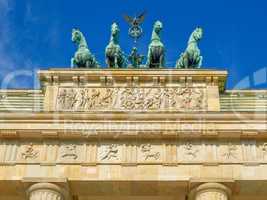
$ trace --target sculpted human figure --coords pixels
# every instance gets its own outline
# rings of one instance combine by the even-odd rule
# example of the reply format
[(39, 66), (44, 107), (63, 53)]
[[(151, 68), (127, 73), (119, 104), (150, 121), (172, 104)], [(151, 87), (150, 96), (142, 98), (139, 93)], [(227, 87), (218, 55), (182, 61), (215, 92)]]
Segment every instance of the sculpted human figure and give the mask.
[(39, 153), (40, 152), (34, 149), (34, 145), (31, 143), (25, 147), (24, 152), (22, 152), (22, 156), (25, 160), (29, 159), (33, 159), (37, 157)]
[(199, 68), (201, 67), (203, 58), (200, 53), (200, 49), (198, 47), (198, 42), (202, 39), (203, 33), (203, 32), (202, 28), (199, 27), (195, 29), (191, 35), (188, 41), (188, 45), (184, 53), (181, 54), (179, 59), (176, 64), (176, 68)]
[(78, 49), (75, 53), (74, 57), (71, 60), (71, 66), (72, 68), (76, 67), (81, 68), (97, 68), (98, 66), (98, 64), (96, 60), (94, 55), (92, 54), (88, 48), (86, 40), (82, 33), (77, 29), (73, 29), (72, 32), (72, 41), (78, 45)]
[(157, 160), (160, 158), (160, 152), (153, 150), (152, 145), (150, 144), (142, 144), (141, 147), (141, 151), (144, 155), (146, 161), (147, 160), (150, 158), (154, 158), (152, 159)]
[(144, 55), (140, 55), (137, 51), (137, 48), (135, 47), (133, 47), (131, 53), (128, 57), (128, 59), (132, 65), (133, 68), (139, 68), (142, 63), (145, 56)]
[(111, 36), (110, 41), (106, 48), (105, 53), (106, 58), (106, 62), (109, 68), (122, 68), (126, 67), (126, 59), (124, 53), (121, 49), (119, 43), (119, 35), (120, 31), (119, 26), (115, 23), (113, 23), (111, 27)]
[(165, 62), (165, 49), (163, 44), (161, 41), (160, 34), (163, 27), (162, 23), (160, 21), (156, 21), (154, 25), (152, 33), (151, 42), (149, 46), (147, 59), (147, 63), (146, 65), (150, 68), (161, 68), (164, 66)]
[(106, 160), (117, 159), (118, 157), (118, 151), (119, 153), (118, 145), (116, 144), (110, 144), (109, 146), (108, 144), (106, 151), (103, 153), (105, 153), (102, 158), (102, 160)]

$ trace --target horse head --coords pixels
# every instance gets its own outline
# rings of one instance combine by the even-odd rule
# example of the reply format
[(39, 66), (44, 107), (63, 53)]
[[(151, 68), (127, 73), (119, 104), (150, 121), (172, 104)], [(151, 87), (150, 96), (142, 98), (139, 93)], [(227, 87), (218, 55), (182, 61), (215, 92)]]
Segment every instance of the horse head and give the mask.
[(162, 30), (163, 26), (162, 22), (158, 21), (157, 20), (154, 24), (154, 27), (153, 28), (156, 33), (159, 34), (160, 31)]
[(197, 27), (192, 34), (192, 38), (193, 37), (195, 41), (198, 41), (202, 39), (203, 35), (203, 29), (199, 27)]
[(80, 29), (72, 29), (72, 41), (76, 43), (80, 43), (81, 39), (82, 39), (82, 35), (80, 31), (78, 30)]
[(118, 27), (117, 23), (113, 23), (111, 27), (111, 33), (112, 37), (117, 37), (120, 31), (119, 26)]

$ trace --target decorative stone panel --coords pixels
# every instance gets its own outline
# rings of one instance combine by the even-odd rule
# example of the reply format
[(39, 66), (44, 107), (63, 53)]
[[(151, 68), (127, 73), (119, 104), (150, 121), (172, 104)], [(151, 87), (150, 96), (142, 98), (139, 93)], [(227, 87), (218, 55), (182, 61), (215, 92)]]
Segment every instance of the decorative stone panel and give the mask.
[(165, 110), (188, 111), (203, 111), (207, 109), (207, 104), (206, 89), (197, 87), (179, 87), (157, 88), (153, 87), (138, 88), (134, 87), (124, 88), (66, 88), (60, 87), (58, 90), (57, 96), (56, 111), (61, 111), (129, 111), (133, 110), (138, 111), (150, 111), (157, 110), (155, 111)]
[(45, 165), (68, 164), (93, 165), (109, 164), (116, 165), (130, 165), (153, 164), (171, 165), (188, 164), (219, 165), (217, 164), (251, 164), (255, 165), (262, 164), (267, 164), (266, 142), (253, 140), (243, 140), (231, 142), (216, 140), (193, 140), (168, 140), (164, 141), (154, 140), (145, 140), (141, 141), (135, 140), (123, 140), (118, 142), (114, 140), (102, 141), (93, 140), (89, 142), (85, 141), (74, 142), (66, 141), (48, 141), (27, 143), (24, 141), (3, 141), (0, 145), (1, 165), (18, 164), (40, 164)]

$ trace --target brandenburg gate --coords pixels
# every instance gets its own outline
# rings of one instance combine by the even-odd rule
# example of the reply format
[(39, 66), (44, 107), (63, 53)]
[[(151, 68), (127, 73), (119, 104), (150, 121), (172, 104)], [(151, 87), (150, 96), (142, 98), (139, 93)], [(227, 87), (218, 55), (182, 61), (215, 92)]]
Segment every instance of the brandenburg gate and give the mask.
[(227, 71), (219, 70), (200, 69), (202, 58), (197, 46), (189, 46), (202, 37), (202, 30), (198, 27), (188, 42), (188, 47), (177, 62), (176, 69), (164, 69), (164, 48), (158, 35), (162, 27), (159, 21), (155, 23), (148, 55), (147, 68), (138, 68), (142, 59), (133, 48), (131, 59), (133, 67), (123, 68), (123, 61), (116, 37), (118, 26), (113, 23), (111, 41), (106, 50), (108, 68), (99, 68), (95, 59), (87, 48), (86, 42), (78, 30), (73, 30), (73, 41), (78, 41), (80, 47), (72, 60), (72, 68), (54, 68), (39, 71), (40, 89), (28, 90), (0, 90), (0, 200), (209, 200), (267, 200), (267, 90), (226, 90)]

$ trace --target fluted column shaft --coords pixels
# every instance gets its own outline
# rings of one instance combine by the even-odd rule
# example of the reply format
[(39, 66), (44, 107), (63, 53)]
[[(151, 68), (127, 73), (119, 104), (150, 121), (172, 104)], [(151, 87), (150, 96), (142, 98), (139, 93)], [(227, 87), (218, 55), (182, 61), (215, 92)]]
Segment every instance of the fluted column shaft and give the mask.
[(54, 184), (48, 183), (38, 183), (33, 185), (28, 189), (27, 194), (28, 192), (28, 199), (31, 200), (65, 200), (63, 193), (63, 190), (58, 186)]
[(199, 186), (192, 191), (190, 195), (190, 200), (229, 200), (229, 199), (231, 195), (231, 190), (222, 184), (216, 183), (206, 183)]

